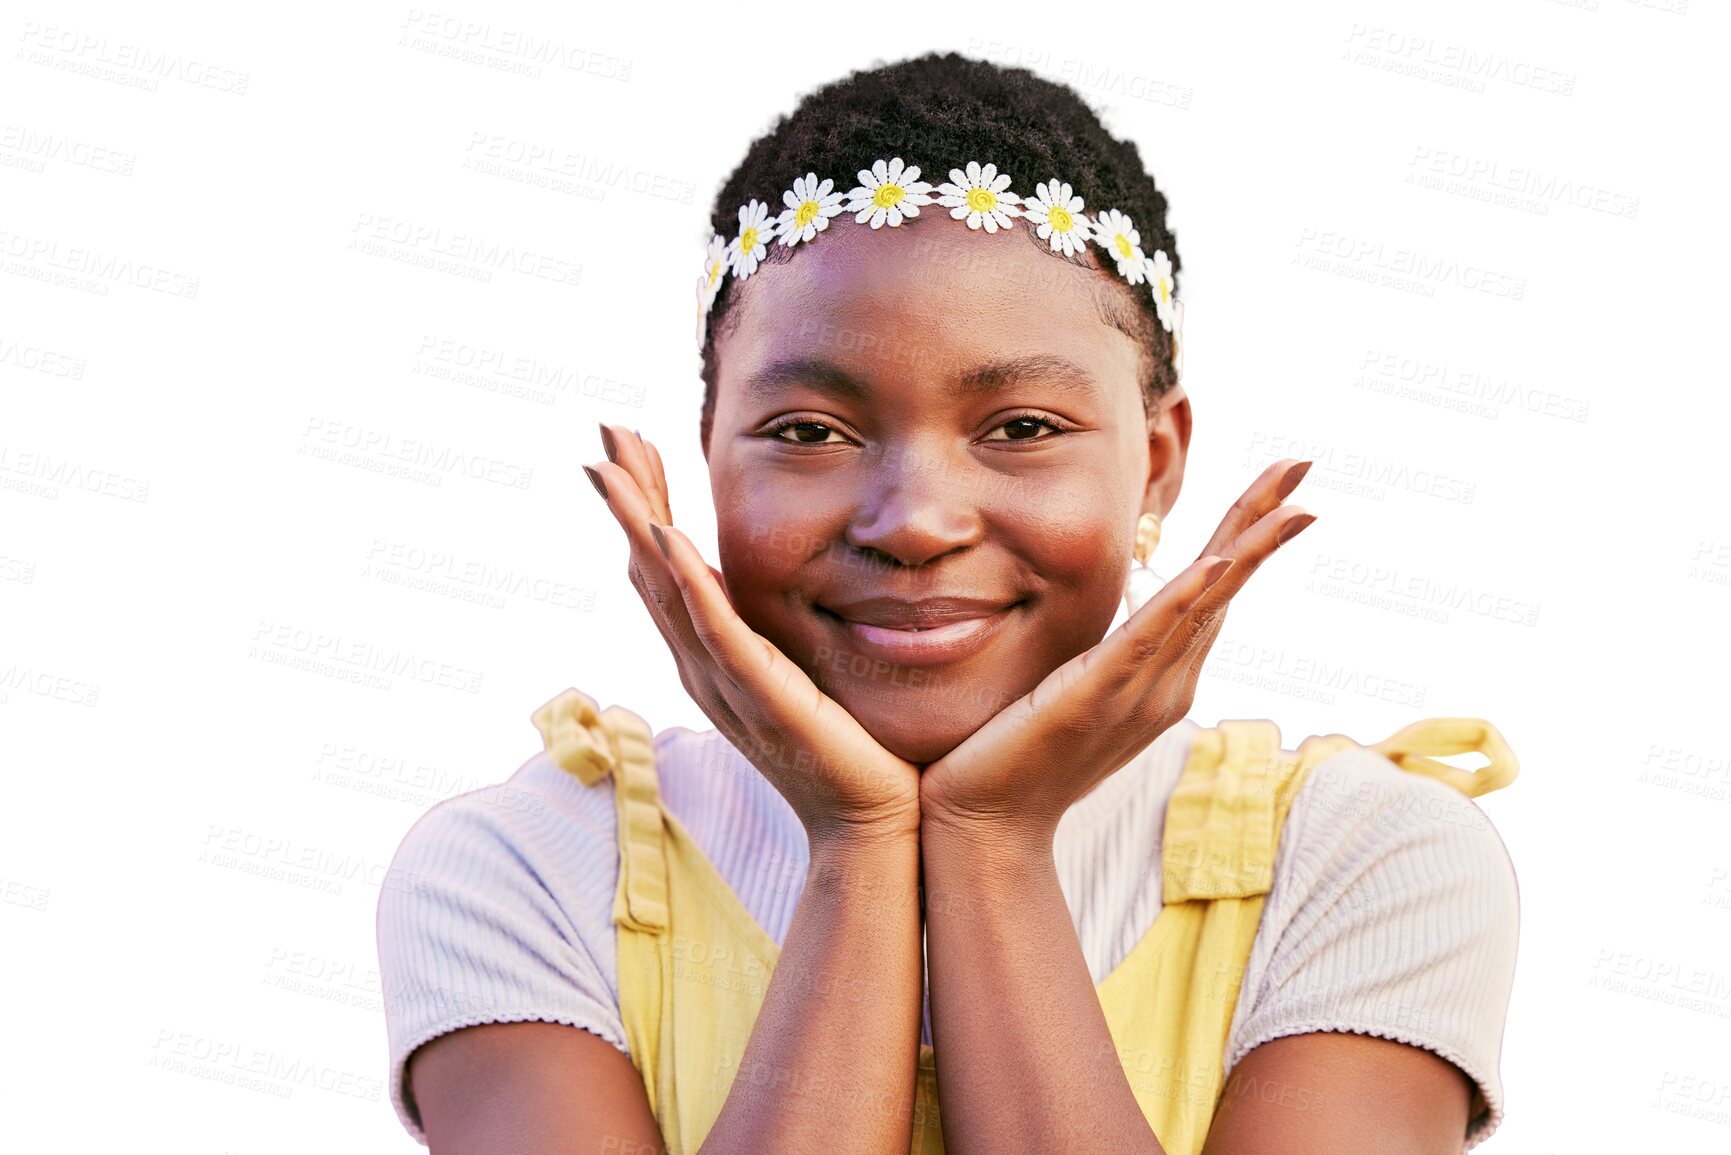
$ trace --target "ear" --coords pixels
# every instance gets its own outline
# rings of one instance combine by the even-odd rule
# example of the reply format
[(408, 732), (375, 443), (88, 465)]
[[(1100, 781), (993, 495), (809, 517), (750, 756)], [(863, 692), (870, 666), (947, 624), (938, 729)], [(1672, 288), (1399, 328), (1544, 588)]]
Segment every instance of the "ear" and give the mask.
[(1150, 470), (1141, 512), (1154, 512), (1164, 519), (1175, 505), (1181, 489), (1192, 429), (1191, 408), (1182, 386), (1175, 384), (1161, 399), (1158, 410), (1149, 419)]

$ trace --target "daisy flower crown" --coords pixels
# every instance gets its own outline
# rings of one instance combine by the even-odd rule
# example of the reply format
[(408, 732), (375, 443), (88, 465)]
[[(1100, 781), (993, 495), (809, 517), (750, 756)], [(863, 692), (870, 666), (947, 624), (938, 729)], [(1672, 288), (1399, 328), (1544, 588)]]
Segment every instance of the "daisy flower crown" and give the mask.
[(1070, 256), (1083, 252), (1090, 241), (1105, 251), (1129, 285), (1147, 285), (1161, 326), (1174, 337), (1174, 371), (1181, 373), (1182, 303), (1175, 298), (1172, 263), (1164, 249), (1145, 256), (1138, 230), (1129, 216), (1112, 207), (1090, 217), (1070, 184), (1055, 177), (1035, 185), (1035, 196), (1022, 196), (1010, 191), (1011, 176), (977, 160), (950, 170), (949, 181), (936, 186), (920, 179), (921, 170), (897, 157), (879, 160), (857, 173), (859, 184), (844, 195), (832, 179), (808, 172), (782, 194), (784, 209), (772, 218), (770, 205), (753, 198), (738, 209), (738, 230), (731, 239), (714, 234), (708, 242), (703, 269), (696, 283), (697, 310), (696, 337), (700, 350), (705, 342), (710, 311), (727, 275), (743, 282), (759, 268), (772, 242), (791, 248), (812, 241), (829, 228), (832, 219), (844, 213), (869, 228), (896, 227), (932, 204), (948, 208), (953, 219), (965, 220), (969, 229), (991, 233), (1010, 228), (1016, 218), (1026, 218), (1052, 251)]

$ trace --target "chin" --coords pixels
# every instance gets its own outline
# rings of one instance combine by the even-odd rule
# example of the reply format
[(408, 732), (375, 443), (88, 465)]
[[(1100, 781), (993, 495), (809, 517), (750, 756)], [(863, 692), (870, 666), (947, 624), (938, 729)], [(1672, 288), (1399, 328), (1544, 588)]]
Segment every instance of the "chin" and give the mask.
[(940, 759), (964, 741), (998, 711), (972, 699), (978, 696), (954, 686), (937, 685), (928, 687), (875, 691), (857, 684), (824, 689), (842, 705), (880, 745), (893, 754), (922, 767)]

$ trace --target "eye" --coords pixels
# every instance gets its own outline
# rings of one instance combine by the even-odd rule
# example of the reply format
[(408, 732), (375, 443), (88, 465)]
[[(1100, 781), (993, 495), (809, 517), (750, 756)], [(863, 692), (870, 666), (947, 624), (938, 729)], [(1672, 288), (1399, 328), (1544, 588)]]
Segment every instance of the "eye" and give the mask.
[[(779, 419), (764, 430), (762, 435), (769, 439), (802, 446), (817, 446), (848, 443), (846, 438), (831, 424), (824, 422), (795, 416)], [(993, 431), (1014, 431), (1003, 437), (987, 436), (986, 441), (1016, 441), (1053, 440), (1054, 436), (1040, 437), (1037, 431), (1040, 426), (1050, 430), (1055, 435), (1063, 435), (1071, 432), (1070, 428), (1043, 414), (1029, 412), (1014, 415), (999, 424)], [(782, 436), (783, 430), (798, 430), (791, 438)], [(839, 440), (829, 440), (832, 433)]]
[[(836, 443), (825, 440), (825, 434), (836, 432), (834, 427), (822, 422), (794, 417), (780, 419), (767, 428), (763, 435), (771, 439), (799, 445), (822, 445)], [(817, 432), (817, 439), (806, 439), (797, 434), (792, 438), (782, 437), (780, 432), (786, 429), (797, 429)]]
[(1049, 417), (1038, 413), (1028, 412), (1014, 415), (1003, 422), (992, 431), (1017, 429), (1021, 432), (1002, 438), (990, 437), (986, 440), (1028, 441), (1039, 440), (1052, 440), (1054, 437), (1039, 437), (1032, 427), (1043, 426), (1054, 431), (1059, 436), (1071, 431)]

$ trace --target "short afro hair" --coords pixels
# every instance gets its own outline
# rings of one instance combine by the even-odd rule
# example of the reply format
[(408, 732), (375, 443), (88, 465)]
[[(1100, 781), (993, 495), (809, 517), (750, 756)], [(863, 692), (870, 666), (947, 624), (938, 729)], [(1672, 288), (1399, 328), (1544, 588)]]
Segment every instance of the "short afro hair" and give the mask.
[[(935, 184), (948, 179), (948, 170), (974, 159), (1014, 175), (1024, 197), (1039, 182), (1055, 177), (1071, 184), (1091, 213), (1114, 207), (1133, 219), (1147, 255), (1163, 249), (1171, 260), (1175, 291), (1180, 260), (1167, 219), (1167, 200), (1145, 168), (1135, 143), (1113, 137), (1076, 90), (1018, 67), (1007, 67), (950, 53), (933, 53), (852, 73), (809, 93), (751, 144), (744, 158), (722, 185), (712, 207), (710, 225), (717, 236), (732, 237), (739, 207), (753, 197), (770, 205), (772, 219), (782, 208), (782, 193), (808, 171), (833, 178), (841, 192), (853, 187), (855, 174), (878, 158), (901, 157)], [(1136, 308), (1108, 308), (1109, 320), (1139, 342), (1147, 353), (1141, 386), (1148, 411), (1176, 384), (1173, 336), (1159, 324), (1151, 290), (1126, 282), (1108, 265), (1111, 280), (1136, 299)], [(718, 338), (727, 331), (735, 278), (726, 275), (711, 308), (702, 354), (705, 387), (700, 436), (707, 447), (715, 404)], [(794, 250), (771, 242), (767, 261), (789, 260)], [(1101, 267), (1089, 245), (1086, 256), (1054, 258)], [(1025, 218), (1019, 223), (1042, 249), (1050, 251)]]

